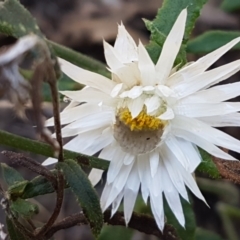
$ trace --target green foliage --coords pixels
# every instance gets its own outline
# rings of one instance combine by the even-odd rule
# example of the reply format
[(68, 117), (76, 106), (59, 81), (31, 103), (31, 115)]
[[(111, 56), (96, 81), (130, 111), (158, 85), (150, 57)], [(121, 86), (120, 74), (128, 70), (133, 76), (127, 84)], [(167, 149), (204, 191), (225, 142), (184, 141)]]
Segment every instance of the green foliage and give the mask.
[(196, 226), (195, 217), (191, 204), (186, 201), (187, 200), (181, 199), (181, 201), (184, 213), (185, 219), (185, 229), (180, 225), (165, 200), (164, 202), (164, 206), (165, 214), (167, 218), (167, 223), (173, 225), (177, 232), (181, 240), (195, 240), (195, 232)]
[(134, 230), (125, 227), (119, 226), (111, 226), (105, 225), (102, 230), (100, 236), (99, 234), (98, 240), (131, 240), (133, 235)]
[(29, 12), (21, 5), (19, 1), (15, 0), (7, 0), (5, 1), (0, 3), (0, 32), (17, 38), (24, 36), (30, 33), (33, 33), (41, 37), (43, 37), (43, 36), (35, 20)]
[(156, 17), (153, 21), (145, 21), (146, 26), (151, 33), (151, 39), (149, 44), (147, 45), (147, 49), (150, 55), (154, 62), (156, 62), (160, 54), (163, 45), (166, 38), (182, 9), (187, 8), (188, 14), (183, 43), (177, 58), (174, 65), (186, 63), (186, 54), (185, 52), (186, 44), (190, 36), (192, 30), (194, 26), (195, 22), (199, 15), (202, 7), (206, 2), (208, 0), (181, 0), (177, 1), (173, 0), (165, 0), (162, 6), (159, 10)]
[(211, 177), (214, 178), (219, 178), (220, 176), (217, 168), (215, 164), (212, 159), (212, 156), (205, 151), (199, 148), (200, 153), (202, 158), (202, 161), (198, 167), (197, 170), (198, 171), (206, 173)]
[(228, 12), (232, 12), (236, 11), (240, 9), (240, 0), (223, 0), (222, 5), (221, 3), (221, 7), (224, 11)]
[(223, 238), (222, 238), (218, 235), (212, 232), (201, 228), (197, 228), (196, 231), (196, 236), (195, 240), (223, 240)]
[(8, 218), (6, 218), (6, 221), (8, 232), (9, 235), (11, 240), (27, 240), (18, 230), (15, 225), (14, 225), (12, 220)]
[(34, 215), (38, 213), (38, 207), (37, 205), (25, 200), (18, 198), (17, 200), (12, 202), (10, 206), (11, 211), (17, 216), (20, 216), (24, 218), (30, 218)]
[(0, 164), (1, 168), (2, 174), (4, 180), (7, 184), (9, 186), (16, 184), (15, 183), (23, 181), (24, 179), (20, 173), (18, 171), (4, 163), (2, 163)]
[[(220, 31), (216, 30), (214, 31), (209, 31), (189, 41), (187, 47), (187, 52), (197, 54), (203, 54), (208, 53), (220, 47), (234, 39), (238, 37), (240, 37), (240, 32), (238, 31)], [(231, 49), (240, 49), (240, 43), (238, 43)]]
[(62, 163), (58, 163), (58, 167), (60, 167), (64, 174), (66, 180), (69, 186), (75, 195), (85, 215), (89, 222), (93, 232), (95, 236), (98, 236), (101, 230), (103, 223), (103, 215), (100, 206), (99, 199), (95, 190), (92, 186), (86, 175), (80, 167), (75, 161), (71, 160), (67, 160)]

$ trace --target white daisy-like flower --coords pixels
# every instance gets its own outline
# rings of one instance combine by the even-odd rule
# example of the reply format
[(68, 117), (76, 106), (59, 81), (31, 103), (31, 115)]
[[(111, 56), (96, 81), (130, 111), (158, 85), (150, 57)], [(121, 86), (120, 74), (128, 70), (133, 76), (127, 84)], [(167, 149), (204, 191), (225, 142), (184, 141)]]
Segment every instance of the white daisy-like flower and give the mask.
[[(104, 41), (104, 51), (109, 70), (112, 74), (112, 80), (100, 75), (80, 68), (60, 59), (61, 66), (64, 73), (79, 83), (87, 86), (79, 91), (62, 91), (61, 93), (72, 100), (70, 104), (61, 114), (62, 124), (66, 125), (62, 130), (64, 137), (75, 136), (64, 148), (89, 155), (92, 155), (100, 151), (99, 157), (110, 161), (106, 184), (101, 197), (101, 205), (103, 211), (112, 205), (112, 215), (116, 212), (123, 199), (124, 215), (127, 224), (130, 220), (138, 193), (140, 188), (144, 202), (149, 202), (158, 226), (162, 231), (165, 223), (164, 216), (163, 195), (180, 224), (184, 227), (185, 221), (180, 196), (189, 202), (187, 187), (197, 197), (205, 201), (198, 187), (192, 174), (201, 161), (200, 155), (197, 146), (217, 157), (230, 160), (237, 160), (220, 149), (220, 146), (240, 153), (240, 141), (213, 127), (234, 126), (240, 126), (240, 102), (224, 102), (239, 95), (240, 83), (212, 86), (228, 78), (240, 69), (240, 59), (212, 70), (206, 70), (226, 52), (239, 42), (240, 38), (235, 39), (227, 44), (194, 62), (178, 70), (173, 65), (180, 48), (185, 28), (187, 13), (186, 9), (181, 12), (166, 39), (160, 56), (155, 66), (141, 42), (137, 45), (121, 23), (118, 29), (118, 34), (114, 47)], [(101, 179), (102, 170), (93, 169), (89, 177), (94, 185)], [(43, 165), (54, 163), (56, 159), (48, 159)], [(53, 125), (52, 118), (46, 122), (48, 126)]]

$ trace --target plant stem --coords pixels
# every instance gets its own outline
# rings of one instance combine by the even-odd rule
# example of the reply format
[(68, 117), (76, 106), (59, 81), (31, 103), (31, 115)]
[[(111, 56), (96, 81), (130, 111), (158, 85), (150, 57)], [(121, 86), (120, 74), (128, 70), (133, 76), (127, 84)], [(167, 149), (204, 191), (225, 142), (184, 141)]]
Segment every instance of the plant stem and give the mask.
[[(2, 130), (0, 130), (0, 145), (3, 145), (19, 149), (24, 151), (42, 155), (48, 157), (54, 157), (54, 152), (51, 146), (42, 142), (41, 142), (34, 140), (29, 139), (12, 134)], [(78, 162), (80, 165), (105, 170), (107, 169), (109, 165), (109, 161), (95, 157), (82, 154), (74, 152), (68, 150), (64, 150), (63, 152), (65, 160), (66, 159), (72, 159)]]

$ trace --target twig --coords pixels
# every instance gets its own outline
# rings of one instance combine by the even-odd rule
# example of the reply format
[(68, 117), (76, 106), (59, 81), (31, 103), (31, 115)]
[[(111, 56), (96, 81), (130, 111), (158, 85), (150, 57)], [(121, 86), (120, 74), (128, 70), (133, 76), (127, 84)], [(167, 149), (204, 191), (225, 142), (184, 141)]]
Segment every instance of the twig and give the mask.
[(231, 181), (237, 184), (240, 184), (240, 162), (238, 161), (230, 161), (217, 158), (213, 157), (213, 160), (217, 167), (221, 176), (222, 177)]
[(57, 181), (55, 177), (51, 171), (44, 167), (39, 163), (25, 156), (21, 153), (17, 153), (10, 151), (2, 151), (1, 153), (5, 156), (14, 164), (16, 164), (26, 168), (30, 170), (31, 171), (43, 176), (50, 182), (51, 182), (54, 188), (57, 188)]
[[(154, 219), (152, 217), (142, 214), (133, 213), (132, 217), (128, 225), (129, 227), (144, 233), (154, 235), (158, 237), (162, 240), (178, 240), (177, 234), (175, 229), (170, 225), (166, 225), (164, 229), (163, 233), (161, 233), (156, 224)], [(51, 229), (47, 232), (46, 237), (49, 238), (55, 233), (60, 230), (63, 229), (69, 228), (76, 225), (86, 225), (87, 221), (83, 213), (78, 213), (65, 218), (60, 222), (55, 224), (54, 224)], [(123, 213), (122, 212), (118, 212), (111, 218), (110, 219), (111, 213), (108, 209), (104, 214), (104, 219), (105, 223), (112, 225), (117, 225), (126, 226), (124, 219)]]
[(63, 200), (64, 190), (64, 188), (62, 187), (64, 184), (64, 179), (62, 174), (60, 170), (58, 172), (58, 186), (56, 190), (57, 197), (56, 204), (55, 208), (51, 216), (46, 224), (37, 232), (35, 236), (38, 238), (44, 236), (44, 235), (52, 226), (56, 220), (60, 212)]

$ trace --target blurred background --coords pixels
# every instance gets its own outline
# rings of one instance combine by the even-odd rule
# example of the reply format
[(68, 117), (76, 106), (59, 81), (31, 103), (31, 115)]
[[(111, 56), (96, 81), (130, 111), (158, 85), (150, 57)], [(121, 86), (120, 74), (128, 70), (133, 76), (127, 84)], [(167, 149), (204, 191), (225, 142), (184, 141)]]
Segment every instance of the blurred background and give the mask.
[[(20, 2), (29, 10), (36, 19), (39, 26), (48, 39), (69, 47), (80, 52), (104, 62), (102, 40), (104, 39), (112, 45), (115, 40), (117, 32), (117, 23), (123, 22), (129, 32), (137, 42), (139, 38), (144, 44), (148, 44), (149, 34), (142, 20), (144, 18), (151, 20), (155, 17), (157, 10), (162, 4), (162, 0), (50, 0), (21, 0)], [(197, 240), (207, 240), (202, 229), (211, 231), (216, 234), (207, 239), (215, 240), (226, 239), (234, 240), (240, 239), (240, 228), (238, 227), (240, 223), (240, 214), (236, 211), (232, 211), (236, 214), (229, 215), (226, 219), (226, 212), (229, 207), (235, 207), (240, 212), (240, 187), (225, 180), (212, 180), (204, 175), (198, 174), (198, 183), (210, 207), (210, 209), (204, 204), (194, 198), (193, 204), (198, 228)], [(209, 0), (204, 7), (193, 32), (192, 37), (197, 36), (209, 30), (221, 30), (240, 31), (240, 10), (229, 12), (223, 11), (220, 6), (223, 1), (215, 0)], [(32, 113), (31, 108), (26, 109), (27, 120), (19, 119), (14, 112), (10, 103), (4, 99), (0, 99), (0, 128), (15, 134), (34, 139), (36, 138)], [(157, 237), (141, 234), (141, 233), (120, 227), (106, 227), (100, 239), (105, 240), (112, 239), (141, 240), (148, 239), (153, 240)], [(66, 230), (57, 233), (55, 239), (62, 240), (70, 238), (73, 240), (89, 240), (93, 239), (87, 226), (76, 226), (76, 227)], [(37, 202), (40, 208), (40, 214), (36, 217), (36, 221), (43, 222), (47, 220), (55, 203), (55, 197), (52, 193), (47, 197), (38, 197), (32, 201)], [(65, 195), (64, 206), (60, 216), (61, 218), (80, 210), (73, 195), (67, 190)], [(223, 56), (213, 67), (221, 65), (240, 58), (240, 51), (232, 51)], [(235, 137), (240, 139), (240, 132), (238, 128), (224, 128), (223, 130)], [(52, 108), (50, 103), (47, 102), (43, 104), (43, 111), (46, 117), (52, 116)], [(13, 43), (16, 39), (0, 35), (0, 46)], [(35, 176), (25, 169), (20, 169), (21, 172), (28, 180)], [(240, 72), (229, 79), (228, 82), (240, 81)], [(38, 161), (42, 161), (43, 157), (27, 154)], [(0, 210), (0, 222), (3, 223), (5, 218), (4, 213)], [(199, 56), (191, 54), (188, 60), (192, 61), (198, 58)], [(7, 159), (0, 155), (0, 162), (7, 162)], [(0, 147), (0, 151), (7, 149), (4, 147)], [(101, 190), (101, 184), (97, 189)], [(237, 0), (228, 0), (232, 1), (240, 2)]]

